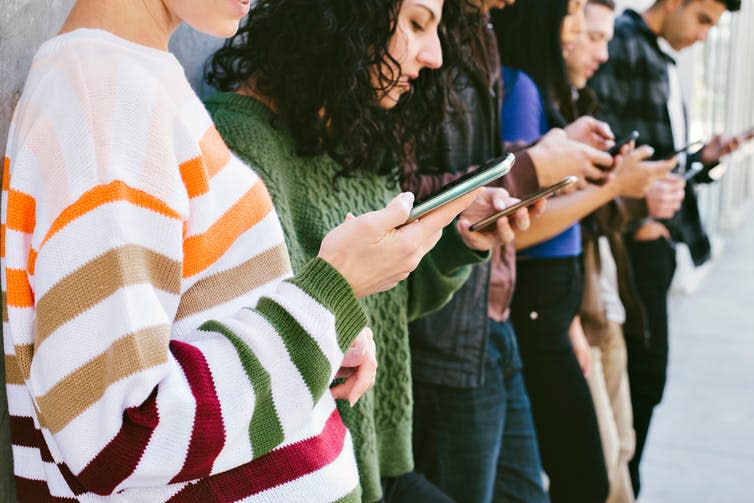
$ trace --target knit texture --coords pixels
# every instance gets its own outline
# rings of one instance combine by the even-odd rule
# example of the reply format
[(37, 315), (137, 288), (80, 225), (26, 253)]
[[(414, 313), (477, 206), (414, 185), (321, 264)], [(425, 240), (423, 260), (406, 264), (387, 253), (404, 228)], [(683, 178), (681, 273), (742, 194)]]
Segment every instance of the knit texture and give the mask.
[[(379, 366), (376, 386), (352, 408), (341, 402), (339, 408), (346, 424), (353, 435), (365, 501), (377, 501), (381, 496), (380, 478), (400, 475), (413, 469), (411, 443), (412, 401), (410, 361), (407, 327), (408, 321), (442, 306), (448, 301), (453, 291), (461, 286), (471, 271), (467, 264), (480, 262), (487, 257), (467, 249), (451, 225), (435, 249), (428, 255), (408, 280), (392, 290), (361, 300), (376, 340)], [(283, 225), (294, 271), (316, 255), (325, 234), (343, 221), (348, 211), (356, 215), (382, 208), (400, 191), (398, 184), (378, 175), (365, 173), (357, 177), (341, 178), (333, 185), (333, 180), (340, 167), (330, 156), (302, 157), (297, 155), (293, 138), (276, 117), (264, 106), (253, 98), (223, 92), (208, 99), (206, 104), (221, 134), (231, 149), (258, 172), (268, 186)]]
[(99, 30), (79, 30), (51, 39), (38, 51), (12, 123), (3, 170), (2, 203), (2, 314), (7, 391), (19, 501), (260, 501), (359, 501), (360, 491), (351, 438), (327, 390), (348, 348), (367, 320), (346, 279), (320, 258), (298, 264), (293, 278), (281, 226), (263, 181), (227, 149), (172, 54), (134, 44)]

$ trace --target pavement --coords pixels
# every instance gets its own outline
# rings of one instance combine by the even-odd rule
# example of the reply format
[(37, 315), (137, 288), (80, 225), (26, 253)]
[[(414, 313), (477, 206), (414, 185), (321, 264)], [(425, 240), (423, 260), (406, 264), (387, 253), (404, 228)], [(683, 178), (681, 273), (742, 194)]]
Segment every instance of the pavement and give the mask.
[(667, 385), (663, 401), (655, 411), (642, 464), (642, 490), (638, 503), (754, 503), (754, 431), (754, 217), (754, 211), (750, 211), (750, 216), (736, 231), (726, 234), (724, 250), (714, 261), (692, 294), (671, 294), (670, 311), (670, 359)]

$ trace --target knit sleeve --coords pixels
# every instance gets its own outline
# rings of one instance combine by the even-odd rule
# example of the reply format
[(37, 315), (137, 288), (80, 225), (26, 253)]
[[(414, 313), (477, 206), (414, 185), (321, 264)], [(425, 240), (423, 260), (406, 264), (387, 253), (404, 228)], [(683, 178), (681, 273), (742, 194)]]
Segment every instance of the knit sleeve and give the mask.
[(409, 321), (420, 317), (443, 307), (452, 297), (453, 293), (465, 283), (471, 272), (471, 266), (485, 261), (490, 258), (490, 253), (477, 252), (470, 249), (464, 244), (453, 223), (443, 230), (443, 235), (438, 243), (422, 260), (417, 268), (408, 278), (409, 296), (408, 315)]
[[(147, 80), (126, 88), (105, 103), (90, 98), (97, 94), (90, 89), (52, 80), (35, 92), (16, 114), (3, 181), (3, 324), (5, 354), (14, 398), (23, 388), (32, 397), (27, 408), (14, 401), (14, 413), (27, 416), (41, 432), (52, 459), (70, 479), (65, 481), (77, 494), (89, 491), (104, 495), (126, 488), (142, 488), (193, 480), (240, 466), (305, 433), (321, 430), (327, 420), (316, 407), (338, 368), (344, 352), (367, 321), (346, 280), (326, 262), (315, 258), (292, 278), (282, 232), (264, 184), (217, 142), (204, 142), (215, 137), (214, 129), (196, 119), (187, 130), (204, 131), (195, 156), (184, 156), (190, 138), (176, 133), (185, 117), (166, 109), (172, 97), (151, 89)], [(195, 117), (205, 111), (196, 99)], [(240, 304), (230, 312), (219, 307)]]

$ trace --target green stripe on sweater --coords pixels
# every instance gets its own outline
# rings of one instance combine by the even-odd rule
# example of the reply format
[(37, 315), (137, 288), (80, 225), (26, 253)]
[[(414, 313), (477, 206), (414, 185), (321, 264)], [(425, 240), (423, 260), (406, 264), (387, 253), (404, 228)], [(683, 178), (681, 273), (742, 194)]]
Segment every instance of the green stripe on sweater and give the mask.
[(353, 491), (342, 497), (334, 501), (333, 503), (356, 503), (361, 502), (361, 498), (362, 492), (360, 486), (357, 486)]
[(276, 411), (272, 395), (272, 387), (270, 375), (264, 368), (247, 344), (225, 325), (213, 320), (203, 324), (199, 329), (205, 331), (213, 331), (226, 337), (234, 346), (255, 394), (255, 405), (249, 429), (249, 434), (254, 458), (258, 458), (278, 446), (285, 439), (281, 423)]
[(263, 315), (281, 337), (291, 358), (305, 382), (312, 396), (313, 402), (316, 403), (330, 384), (331, 364), (317, 343), (287, 310), (274, 301), (268, 298), (261, 298), (257, 306), (258, 312)]
[(331, 264), (320, 258), (315, 258), (306, 263), (299, 273), (288, 281), (297, 286), (322, 305), (336, 315), (336, 329), (339, 345), (344, 352), (352, 343), (358, 334), (366, 325), (366, 315), (355, 296), (352, 289), (347, 281)]

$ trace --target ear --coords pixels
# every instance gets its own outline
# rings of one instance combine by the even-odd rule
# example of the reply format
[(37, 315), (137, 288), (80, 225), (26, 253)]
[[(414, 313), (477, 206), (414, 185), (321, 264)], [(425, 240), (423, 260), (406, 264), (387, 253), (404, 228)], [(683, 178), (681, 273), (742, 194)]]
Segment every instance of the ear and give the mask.
[(685, 0), (664, 0), (663, 3), (664, 10), (669, 13), (674, 11), (681, 7)]

